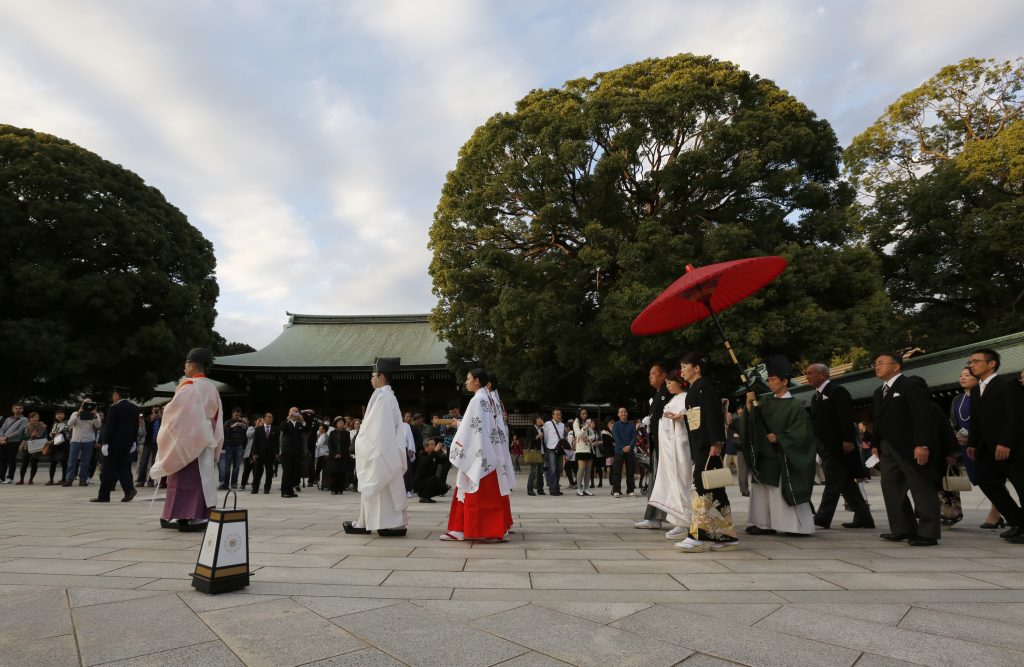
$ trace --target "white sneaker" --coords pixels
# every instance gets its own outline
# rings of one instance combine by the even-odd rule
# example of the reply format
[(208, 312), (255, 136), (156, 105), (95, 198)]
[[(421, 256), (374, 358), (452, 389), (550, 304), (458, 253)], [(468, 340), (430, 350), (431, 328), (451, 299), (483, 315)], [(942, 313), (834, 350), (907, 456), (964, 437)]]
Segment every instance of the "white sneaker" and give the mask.
[(582, 497), (585, 495), (583, 490), (578, 488), (576, 496), (577, 495), (581, 497)]
[(663, 523), (659, 520), (645, 520), (647, 519), (634, 523), (634, 528), (641, 529), (661, 529)]
[(621, 493), (617, 492), (613, 492), (612, 497), (616, 498), (620, 498), (621, 497)]
[(703, 541), (696, 540), (691, 537), (688, 537), (684, 540), (674, 544), (675, 547), (685, 553), (695, 553), (707, 551), (708, 547)]
[(728, 542), (715, 542), (711, 543), (711, 551), (722, 552), (732, 551), (738, 548), (738, 540)]
[(407, 498), (411, 498), (413, 494), (412, 493), (411, 491), (407, 491)]
[(641, 497), (642, 495), (640, 492), (636, 491), (633, 492), (629, 494), (629, 495), (633, 497)]
[(589, 490), (584, 490), (583, 495), (588, 496), (593, 496), (593, 492), (592, 494)]
[(666, 539), (673, 540), (680, 539), (689, 534), (689, 529), (684, 527), (677, 526), (673, 528), (665, 534)]

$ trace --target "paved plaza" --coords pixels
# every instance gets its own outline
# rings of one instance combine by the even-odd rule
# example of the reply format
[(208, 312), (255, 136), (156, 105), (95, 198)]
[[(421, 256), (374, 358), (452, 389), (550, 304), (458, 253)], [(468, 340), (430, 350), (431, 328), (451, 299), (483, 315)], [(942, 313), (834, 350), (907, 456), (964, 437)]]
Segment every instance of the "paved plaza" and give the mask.
[[(0, 665), (265, 665), (269, 666), (502, 665), (513, 667), (560, 665), (777, 665), (1024, 664), (1024, 551), (979, 528), (987, 506), (978, 490), (964, 495), (966, 521), (945, 533), (940, 548), (915, 548), (878, 539), (886, 523), (877, 482), (867, 485), (879, 531), (830, 529), (810, 538), (741, 536), (741, 549), (726, 553), (679, 554), (660, 532), (632, 529), (644, 506), (643, 498), (610, 498), (606, 485), (596, 497), (525, 497), (523, 476), (511, 502), (517, 522), (510, 543), (492, 545), (439, 542), (449, 504), (410, 504), (410, 536), (392, 539), (344, 535), (340, 523), (355, 516), (358, 494), (335, 496), (309, 489), (292, 501), (273, 495), (239, 495), (250, 516), (252, 583), (246, 591), (210, 597), (192, 590), (189, 580), (202, 536), (163, 529), (158, 526), (159, 502), (148, 515), (148, 488), (133, 503), (89, 504), (97, 488), (0, 487)], [(737, 525), (745, 526), (746, 500), (731, 487)], [(850, 516), (840, 510), (836, 524)]]

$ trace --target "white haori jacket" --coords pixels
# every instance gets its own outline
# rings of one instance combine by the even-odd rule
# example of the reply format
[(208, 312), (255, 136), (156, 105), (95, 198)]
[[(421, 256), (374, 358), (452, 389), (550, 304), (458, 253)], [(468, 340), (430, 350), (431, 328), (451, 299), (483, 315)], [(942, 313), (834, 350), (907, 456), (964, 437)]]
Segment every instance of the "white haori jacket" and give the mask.
[(158, 450), (155, 461), (150, 470), (150, 478), (157, 479), (177, 473), (193, 461), (197, 461), (202, 482), (204, 498), (207, 507), (215, 507), (217, 502), (216, 493), (218, 483), (216, 465), (224, 441), (223, 422), (221, 415), (221, 398), (213, 382), (202, 375), (197, 375), (180, 382), (171, 401), (164, 408), (161, 424), (157, 437)]
[(500, 428), (498, 422), (499, 408), (492, 395), (482, 386), (470, 401), (454, 435), (449, 460), (458, 471), (457, 481), (458, 499), (464, 502), (466, 494), (479, 492), (481, 479), (495, 471), (501, 495), (508, 496), (514, 480), (508, 447), (508, 440), (503, 418)]

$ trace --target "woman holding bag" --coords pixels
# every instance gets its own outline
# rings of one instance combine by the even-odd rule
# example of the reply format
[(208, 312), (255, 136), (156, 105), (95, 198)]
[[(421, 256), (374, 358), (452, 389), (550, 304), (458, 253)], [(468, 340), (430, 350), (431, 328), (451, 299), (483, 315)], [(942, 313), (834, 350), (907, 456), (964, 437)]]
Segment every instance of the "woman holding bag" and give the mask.
[(692, 519), (689, 536), (674, 545), (684, 553), (694, 553), (708, 550), (725, 551), (734, 549), (738, 543), (728, 497), (724, 487), (705, 489), (701, 471), (723, 468), (725, 432), (725, 420), (719, 393), (712, 383), (702, 375), (706, 361), (702, 354), (690, 352), (681, 360), (680, 373), (690, 385), (685, 398), (686, 420), (691, 458), (695, 467), (693, 478), (695, 489), (692, 496)]

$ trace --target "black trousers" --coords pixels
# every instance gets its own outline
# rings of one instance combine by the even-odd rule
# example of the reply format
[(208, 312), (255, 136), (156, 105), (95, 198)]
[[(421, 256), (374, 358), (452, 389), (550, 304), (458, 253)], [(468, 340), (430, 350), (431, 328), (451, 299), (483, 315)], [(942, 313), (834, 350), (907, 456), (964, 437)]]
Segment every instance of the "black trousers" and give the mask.
[(131, 466), (131, 456), (128, 451), (116, 450), (108, 445), (108, 456), (102, 458), (102, 463), (98, 496), (101, 501), (109, 501), (111, 492), (119, 481), (125, 494), (134, 487)]
[[(825, 486), (816, 516), (817, 522), (829, 525), (833, 519), (840, 496), (854, 511), (854, 520), (859, 523), (873, 523), (870, 511), (852, 471), (857, 469), (854, 465), (860, 466), (860, 459), (857, 452), (838, 454), (832, 450), (822, 449), (819, 453), (825, 475)], [(844, 460), (854, 456), (852, 461)]]
[(616, 453), (614, 457), (611, 477), (612, 493), (621, 493), (621, 486), (623, 465), (625, 465), (626, 473), (627, 493), (632, 493), (634, 490), (635, 480), (634, 482), (636, 462), (634, 453), (631, 451), (627, 453), (622, 452)]
[(242, 475), (240, 485), (243, 489), (248, 486), (250, 476), (253, 475), (253, 467), (252, 456), (243, 458)]
[(280, 457), (281, 469), (281, 491), (282, 495), (293, 494), (301, 482), (301, 469), (303, 457), (301, 453), (292, 453), (282, 452)]
[(53, 482), (58, 464), (61, 466), (61, 475), (60, 480), (65, 480), (67, 469), (68, 447), (66, 443), (59, 446), (52, 446), (50, 452), (49, 475), (49, 480)]
[(940, 521), (939, 480), (931, 466), (921, 466), (882, 443), (880, 454), (881, 486), (891, 533), (915, 536), (927, 539), (940, 539)]
[(17, 456), (20, 442), (0, 445), (0, 477), (13, 480), (17, 464)]
[(253, 490), (258, 491), (261, 481), (265, 474), (264, 492), (269, 494), (274, 476), (274, 462), (271, 457), (263, 458), (258, 457), (253, 465), (254, 470), (253, 477)]
[(1014, 486), (1019, 498), (1024, 499), (1024, 459), (1019, 452), (1013, 452), (1011, 459), (1004, 461), (995, 461), (993, 450), (978, 451), (975, 468), (979, 486), (1010, 526), (1024, 526), (1024, 511), (1013, 499), (1006, 487), (1007, 480)]
[(28, 468), (31, 467), (30, 481), (34, 478), (37, 472), (40, 453), (29, 453), (27, 450), (22, 453), (22, 458), (20, 468), (20, 479), (24, 480), (25, 475)]

